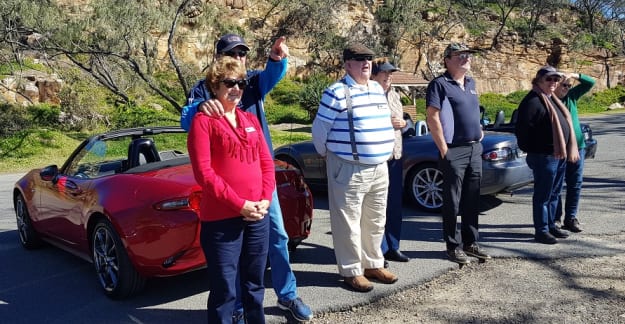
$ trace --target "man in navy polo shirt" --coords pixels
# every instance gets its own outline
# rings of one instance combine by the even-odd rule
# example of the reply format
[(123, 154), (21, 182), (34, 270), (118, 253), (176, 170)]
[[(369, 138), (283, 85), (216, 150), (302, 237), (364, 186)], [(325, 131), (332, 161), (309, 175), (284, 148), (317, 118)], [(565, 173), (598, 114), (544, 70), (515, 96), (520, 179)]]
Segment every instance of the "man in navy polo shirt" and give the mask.
[[(464, 44), (452, 43), (444, 50), (444, 61), (446, 72), (429, 83), (426, 94), (427, 122), (432, 137), (440, 153), (439, 167), (443, 174), (443, 204), (442, 208), (443, 232), (448, 258), (452, 261), (463, 265), (470, 262), (467, 255), (483, 259), (491, 258), (477, 243), (479, 237), (478, 222), (480, 191), (480, 184), (482, 172), (482, 146), (480, 142), (483, 136), (480, 120), (479, 102), (474, 79), (465, 74), (470, 70), (473, 51)], [(462, 215), (461, 232), (457, 228), (457, 215)]]

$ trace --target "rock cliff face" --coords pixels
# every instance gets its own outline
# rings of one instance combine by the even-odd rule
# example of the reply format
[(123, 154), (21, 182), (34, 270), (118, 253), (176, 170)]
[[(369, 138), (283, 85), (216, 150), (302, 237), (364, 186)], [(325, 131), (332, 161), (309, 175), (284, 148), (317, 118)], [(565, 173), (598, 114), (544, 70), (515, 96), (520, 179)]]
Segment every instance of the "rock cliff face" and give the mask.
[[(407, 43), (399, 46), (406, 49), (399, 64), (403, 71), (415, 73), (419, 77), (430, 79), (432, 67), (441, 67), (443, 49), (450, 41), (461, 41), (478, 50), (479, 54), (473, 59), (471, 75), (477, 80), (478, 93), (507, 93), (530, 88), (532, 79), (539, 68), (548, 62), (556, 63), (561, 71), (583, 73), (598, 79), (594, 91), (625, 83), (625, 57), (606, 58), (604, 53), (574, 53), (569, 51), (570, 46), (565, 39), (554, 39), (549, 43), (538, 42), (528, 45), (521, 45), (516, 34), (501, 35), (499, 44), (491, 50), (492, 32), (473, 38), (461, 25), (450, 29), (450, 38), (445, 40), (431, 39), (419, 48), (412, 48)], [(261, 59), (256, 62), (249, 61), (248, 65), (263, 65), (265, 52), (271, 46), (266, 41), (276, 34), (274, 27), (280, 13), (268, 14), (268, 3), (264, 1), (230, 0), (214, 0), (226, 8), (219, 17), (229, 24), (236, 25), (256, 36), (247, 40)], [(380, 32), (373, 15), (383, 1), (364, 1), (351, 0), (337, 3), (328, 17), (327, 25), (337, 26), (340, 30), (361, 36), (374, 37)], [(12, 91), (17, 89), (29, 97), (32, 102), (44, 102), (59, 103), (58, 95), (62, 82), (54, 76), (31, 75), (21, 80), (14, 77), (3, 80), (4, 87), (0, 87), (0, 100), (28, 105), (30, 101)], [(213, 60), (212, 31), (195, 27), (192, 23), (180, 26), (183, 41), (175, 45), (176, 53), (180, 60), (193, 65), (200, 71)], [(286, 40), (291, 52), (288, 75), (306, 76), (310, 57), (307, 44), (316, 40), (296, 36)], [(157, 50), (162, 62), (169, 62), (166, 38), (159, 35)], [(436, 23), (441, 17), (424, 13), (423, 19), (430, 23)], [(202, 13), (199, 6), (187, 15), (202, 20)], [(253, 26), (261, 17), (265, 23), (260, 26)], [(563, 20), (556, 13), (548, 19)]]

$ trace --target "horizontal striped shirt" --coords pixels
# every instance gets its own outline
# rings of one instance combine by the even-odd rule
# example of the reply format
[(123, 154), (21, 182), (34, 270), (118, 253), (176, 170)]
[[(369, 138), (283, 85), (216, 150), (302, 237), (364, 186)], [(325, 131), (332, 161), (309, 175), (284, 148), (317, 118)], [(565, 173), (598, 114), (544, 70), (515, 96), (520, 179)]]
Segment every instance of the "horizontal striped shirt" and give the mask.
[[(391, 112), (384, 92), (381, 86), (375, 81), (368, 81), (367, 85), (357, 84), (348, 74), (344, 79), (333, 84), (324, 90), (315, 120), (313, 124), (313, 141), (320, 154), (325, 155), (325, 150), (329, 150), (341, 158), (350, 161), (355, 161), (352, 153), (345, 87), (349, 86), (352, 104), (355, 141), (358, 155), (358, 163), (373, 165), (386, 162), (392, 154), (394, 143), (394, 132), (391, 120)], [(330, 127), (314, 127), (316, 123), (322, 123)], [(323, 133), (322, 129), (326, 129), (328, 133)]]

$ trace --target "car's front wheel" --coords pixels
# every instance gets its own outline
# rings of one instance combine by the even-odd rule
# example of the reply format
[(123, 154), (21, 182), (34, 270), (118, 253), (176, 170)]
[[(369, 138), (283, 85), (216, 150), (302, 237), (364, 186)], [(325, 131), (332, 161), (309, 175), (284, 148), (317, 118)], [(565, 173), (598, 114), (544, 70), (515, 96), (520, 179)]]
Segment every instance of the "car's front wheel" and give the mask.
[(93, 260), (97, 276), (107, 296), (113, 299), (122, 299), (138, 292), (145, 286), (145, 279), (135, 270), (119, 237), (115, 231), (111, 223), (105, 219), (101, 219), (95, 226), (93, 231), (91, 244)]
[(406, 178), (405, 189), (407, 197), (412, 204), (425, 211), (434, 213), (435, 212), (440, 212), (443, 203), (442, 190), (443, 174), (436, 166), (434, 163), (425, 163), (417, 166), (411, 170)]
[(17, 228), (20, 240), (20, 242), (24, 248), (29, 249), (33, 249), (41, 246), (42, 242), (38, 234), (33, 227), (32, 223), (24, 197), (20, 194), (16, 196), (15, 204), (15, 208)]

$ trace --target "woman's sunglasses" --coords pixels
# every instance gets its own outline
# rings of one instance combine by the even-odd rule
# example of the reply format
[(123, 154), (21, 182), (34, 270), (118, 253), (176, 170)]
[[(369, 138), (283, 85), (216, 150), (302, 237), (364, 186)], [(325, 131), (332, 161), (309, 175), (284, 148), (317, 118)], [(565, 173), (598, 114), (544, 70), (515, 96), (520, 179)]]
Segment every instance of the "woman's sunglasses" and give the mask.
[(219, 82), (223, 83), (227, 88), (233, 88), (236, 84), (241, 89), (245, 88), (247, 86), (248, 82), (246, 79), (224, 79)]
[(560, 77), (547, 77), (546, 76), (545, 81), (550, 82), (559, 82), (561, 80)]

